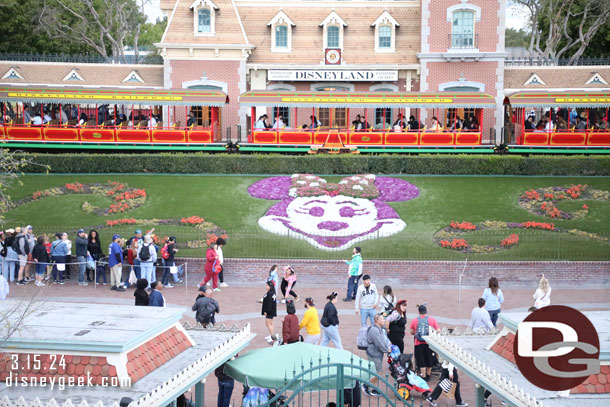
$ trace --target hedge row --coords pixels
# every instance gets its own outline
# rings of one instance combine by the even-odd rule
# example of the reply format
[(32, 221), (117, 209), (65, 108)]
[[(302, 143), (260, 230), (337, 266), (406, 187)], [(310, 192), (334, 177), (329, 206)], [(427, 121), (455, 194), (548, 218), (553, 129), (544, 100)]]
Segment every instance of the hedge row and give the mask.
[[(255, 155), (184, 153), (134, 154), (45, 154), (29, 153), (27, 158), (32, 158), (36, 163), (49, 165), (51, 173), (133, 173), (216, 174), (290, 174), (295, 173), (342, 174), (370, 173), (381, 174), (455, 174), (492, 175), (537, 175), (606, 176), (610, 175), (610, 156), (574, 156), (466, 155), (438, 155), (426, 154), (409, 156), (403, 155), (320, 155), (314, 156), (274, 155), (270, 154)], [(47, 171), (43, 167), (31, 165), (25, 168), (25, 172), (34, 173)]]

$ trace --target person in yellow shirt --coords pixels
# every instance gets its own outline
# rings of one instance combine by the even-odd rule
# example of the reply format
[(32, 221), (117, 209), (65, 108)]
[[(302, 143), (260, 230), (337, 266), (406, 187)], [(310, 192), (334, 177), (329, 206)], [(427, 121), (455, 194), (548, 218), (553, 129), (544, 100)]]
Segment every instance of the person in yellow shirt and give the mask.
[(303, 342), (318, 345), (320, 341), (320, 335), (321, 331), (320, 328), (318, 312), (314, 305), (314, 301), (311, 297), (305, 298), (305, 307), (307, 310), (304, 315), (304, 316), (299, 324), (299, 329), (306, 328), (306, 335)]

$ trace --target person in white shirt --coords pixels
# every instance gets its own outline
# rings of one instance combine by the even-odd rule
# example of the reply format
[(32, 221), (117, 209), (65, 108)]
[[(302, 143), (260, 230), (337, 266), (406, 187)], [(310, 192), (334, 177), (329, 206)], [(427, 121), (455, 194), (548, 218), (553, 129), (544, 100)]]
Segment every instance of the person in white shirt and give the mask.
[(473, 332), (477, 332), (482, 329), (485, 332), (489, 332), (493, 328), (493, 324), (490, 317), (489, 312), (485, 308), (485, 299), (479, 297), (478, 303), (478, 307), (473, 308), (471, 315), (471, 319), (469, 327)]
[(224, 259), (223, 252), (222, 248), (226, 243), (225, 239), (221, 238), (218, 238), (216, 242), (217, 246), (216, 251), (218, 255), (218, 260), (221, 266), (221, 270), (218, 277), (219, 277), (220, 287), (228, 287), (228, 284), (224, 282), (224, 278), (223, 274), (224, 270)]
[(45, 124), (51, 122), (53, 120), (48, 110), (45, 109), (44, 113), (43, 122)]
[(281, 115), (277, 117), (273, 126), (273, 129), (284, 129), (285, 127), (285, 123), (283, 122), (283, 118)]
[(255, 124), (255, 129), (266, 129), (267, 127), (267, 125), (265, 121), (266, 120), (268, 116), (265, 114), (263, 114), (263, 115), (259, 117), (259, 119)]
[(542, 276), (539, 285), (538, 289), (536, 291), (533, 296), (535, 302), (534, 306), (538, 309), (550, 305), (551, 288), (549, 284), (548, 279), (547, 280), (543, 274)]
[(148, 128), (151, 129), (156, 128), (157, 126), (157, 121), (153, 115), (151, 115), (148, 122)]
[(43, 124), (43, 120), (40, 115), (35, 115), (31, 120), (32, 125), (36, 125), (39, 126)]

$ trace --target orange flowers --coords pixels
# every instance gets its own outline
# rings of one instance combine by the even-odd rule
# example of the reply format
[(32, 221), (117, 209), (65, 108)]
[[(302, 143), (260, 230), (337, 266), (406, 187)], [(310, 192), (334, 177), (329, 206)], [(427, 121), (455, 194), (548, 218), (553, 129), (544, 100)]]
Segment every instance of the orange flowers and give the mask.
[(108, 214), (115, 213), (123, 212), (127, 211), (130, 207), (127, 203), (119, 203), (117, 204), (111, 204), (108, 211)]
[(184, 217), (181, 219), (181, 223), (191, 225), (195, 225), (203, 223), (205, 221), (204, 218), (203, 218), (196, 216), (191, 216), (189, 217)]
[(84, 185), (77, 182), (74, 183), (69, 183), (65, 184), (65, 186), (69, 191), (77, 193), (79, 192), (83, 192), (84, 190)]
[(471, 231), (476, 229), (476, 225), (473, 224), (469, 222), (464, 222), (460, 223), (453, 221), (450, 223), (450, 227), (454, 229), (464, 230), (467, 231)]
[(524, 228), (533, 229), (539, 229), (548, 230), (552, 231), (556, 229), (554, 223), (545, 223), (541, 222), (527, 221), (528, 222), (524, 222), (521, 224)]
[(532, 200), (540, 200), (541, 194), (534, 189), (530, 189), (532, 190), (525, 191), (523, 195), (522, 196), (523, 199)]
[(438, 243), (444, 248), (448, 248), (456, 250), (462, 250), (468, 248), (468, 244), (466, 240), (464, 239), (454, 239), (450, 240), (442, 240)]
[(106, 223), (107, 226), (111, 227), (119, 225), (132, 224), (136, 224), (137, 220), (133, 218), (127, 219), (129, 218), (125, 218), (123, 219), (111, 220), (107, 220)]
[(504, 247), (509, 247), (517, 245), (519, 242), (519, 236), (516, 234), (511, 234), (506, 238), (501, 241), (501, 246)]

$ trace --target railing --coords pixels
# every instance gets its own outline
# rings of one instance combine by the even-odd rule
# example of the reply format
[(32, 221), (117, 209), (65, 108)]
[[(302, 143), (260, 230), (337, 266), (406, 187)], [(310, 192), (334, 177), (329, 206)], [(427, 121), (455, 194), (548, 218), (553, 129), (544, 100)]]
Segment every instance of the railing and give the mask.
[(121, 58), (112, 56), (108, 57), (104, 57), (100, 55), (92, 54), (70, 54), (58, 53), (46, 54), (24, 53), (0, 53), (0, 61), (19, 61), (42, 62), (55, 62), (78, 63), (90, 63), (113, 64), (151, 64), (160, 65), (164, 63), (162, 57), (156, 54), (141, 54), (137, 59), (135, 55), (126, 55)]
[(478, 48), (478, 34), (449, 34), (448, 36), (449, 42), (448, 40), (448, 45), (450, 49), (474, 49)]
[(572, 65), (579, 66), (587, 66), (610, 65), (610, 58), (581, 58), (574, 63), (570, 64), (568, 58), (554, 59), (538, 57), (530, 57), (516, 58), (514, 57), (505, 59), (505, 66), (509, 67), (528, 66), (568, 66)]
[[(610, 233), (603, 234), (580, 230), (570, 225), (559, 231), (533, 230), (510, 225), (506, 229), (477, 231), (446, 237), (440, 232), (425, 233), (412, 231), (397, 233), (372, 232), (356, 242), (369, 248), (366, 258), (384, 260), (473, 260), (556, 261), (610, 261)], [(317, 236), (329, 237), (321, 243), (330, 245), (323, 248), (313, 247), (310, 238), (291, 229), (282, 234), (273, 234), (261, 229), (246, 230), (226, 230), (228, 244), (223, 249), (226, 258), (295, 259), (346, 259), (357, 240), (347, 242), (344, 248), (331, 247), (334, 241), (341, 241), (353, 235), (339, 232), (317, 232)], [(186, 226), (158, 225), (156, 229), (157, 236), (176, 236), (181, 257), (204, 257), (207, 246), (206, 239), (198, 229)], [(81, 227), (99, 229), (102, 242), (108, 242), (113, 234), (117, 233), (123, 236), (133, 235), (134, 225), (107, 227), (102, 220), (99, 225), (82, 225), (62, 226), (34, 225), (35, 234), (53, 236), (58, 232), (74, 233)], [(467, 241), (468, 249), (461, 251), (441, 247), (441, 240), (451, 241), (455, 238)], [(512, 234), (516, 234), (520, 237), (517, 245), (506, 247), (501, 242)], [(553, 218), (543, 219), (539, 222), (556, 222)], [(532, 214), (525, 219), (538, 218)], [(124, 217), (131, 218), (131, 214)]]

